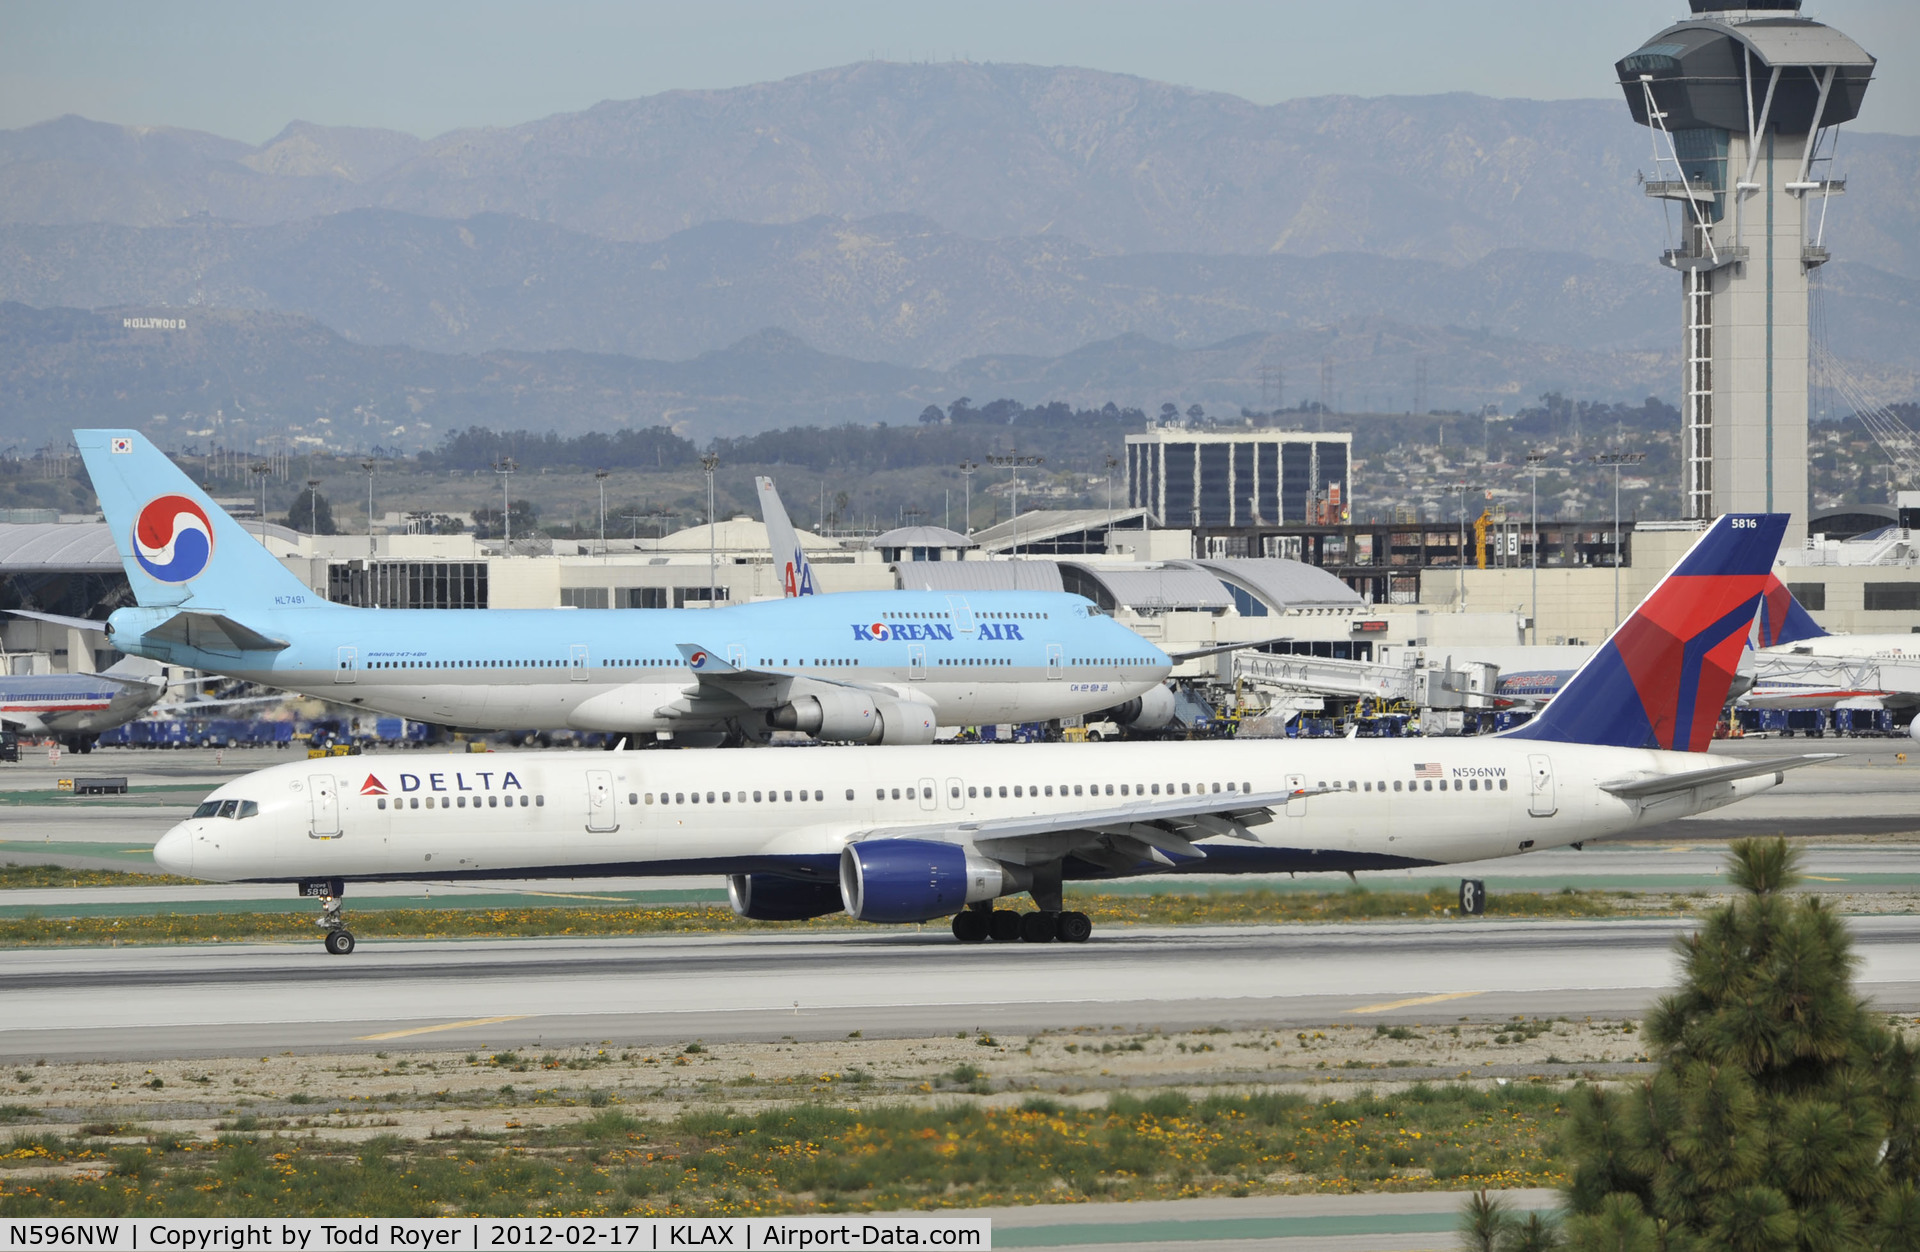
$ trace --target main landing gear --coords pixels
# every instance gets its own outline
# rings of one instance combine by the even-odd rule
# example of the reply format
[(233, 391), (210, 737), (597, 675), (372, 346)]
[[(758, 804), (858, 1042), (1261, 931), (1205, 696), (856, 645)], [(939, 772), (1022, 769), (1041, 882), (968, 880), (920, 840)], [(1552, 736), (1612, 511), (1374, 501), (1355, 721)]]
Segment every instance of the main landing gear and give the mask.
[(1042, 943), (1055, 942), (1084, 943), (1092, 933), (1092, 921), (1083, 913), (1072, 911), (1040, 911), (1024, 913), (1005, 909), (987, 911), (971, 907), (953, 917), (952, 927), (955, 938), (964, 943), (978, 943), (983, 941)]

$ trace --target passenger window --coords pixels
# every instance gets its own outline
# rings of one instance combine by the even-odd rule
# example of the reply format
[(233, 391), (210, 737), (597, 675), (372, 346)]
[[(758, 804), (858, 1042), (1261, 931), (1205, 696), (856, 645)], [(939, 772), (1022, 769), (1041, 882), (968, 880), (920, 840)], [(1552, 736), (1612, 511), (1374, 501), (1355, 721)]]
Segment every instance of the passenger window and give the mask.
[(387, 807), (387, 801), (384, 797), (377, 800), (377, 808), (384, 811)]
[(1430, 793), (1433, 789), (1433, 781), (1429, 779), (1424, 781), (1424, 790)]
[(731, 793), (724, 790), (721, 794), (721, 799), (723, 803), (731, 803)]
[(1347, 786), (1350, 791), (1354, 790), (1358, 790), (1357, 782), (1353, 780), (1349, 780)]
[(845, 793), (847, 801), (852, 801), (855, 797), (854, 789), (848, 788)]
[(714, 803), (714, 793), (708, 791), (705, 795), (705, 802), (709, 804)]
[(899, 788), (894, 788), (892, 791), (892, 798), (898, 801), (901, 797), (901, 793)]
[[(968, 798), (977, 798), (977, 789), (973, 786), (969, 786), (967, 790), (968, 794)], [(992, 790), (989, 787), (989, 792)]]
[(1181, 784), (1181, 794), (1186, 795), (1191, 794), (1191, 784)]
[(686, 802), (685, 793), (675, 793), (675, 803), (680, 804), (685, 804)]
[(1211, 789), (1212, 793), (1216, 794), (1220, 793), (1222, 789), (1220, 783), (1216, 782), (1212, 784)]
[(416, 810), (420, 808), (420, 801), (417, 797), (411, 799), (409, 807)]
[(1499, 788), (1502, 792), (1508, 790), (1508, 782), (1505, 778), (1499, 779)]
[(753, 792), (753, 800), (757, 803), (762, 801), (763, 797), (763, 793), (757, 790)]
[(1013, 787), (1013, 794), (1015, 798), (1021, 798), (1023, 795), (1023, 788), (1020, 784)]
[(432, 809), (436, 807), (435, 800), (436, 798), (432, 796), (428, 796), (426, 799), (426, 806), (428, 809)]
[(1478, 780), (1469, 780), (1469, 790), (1474, 791), (1478, 790)]
[(817, 802), (823, 801), (824, 797), (821, 790), (816, 789), (814, 793), (814, 800)]
[(950, 799), (958, 799), (960, 796), (960, 788), (956, 785), (950, 785)]
[(466, 807), (467, 797), (463, 795), (458, 797), (457, 798), (457, 807)]
[(1052, 797), (1053, 793), (1053, 789), (1052, 785), (1047, 785), (1045, 788), (1045, 796)]
[(784, 798), (786, 802), (793, 802), (793, 793), (787, 790), (784, 794)]
[(649, 806), (654, 805), (654, 793), (644, 793), (644, 803)]
[[(544, 807), (544, 795), (542, 794), (535, 797), (535, 807)], [(525, 802), (523, 798), (523, 807)]]
[(1074, 796), (1079, 796), (1083, 794), (1081, 785), (1074, 785), (1073, 792)]
[(1115, 790), (1113, 784), (1107, 784), (1105, 787), (1105, 794), (1110, 796), (1114, 794)]

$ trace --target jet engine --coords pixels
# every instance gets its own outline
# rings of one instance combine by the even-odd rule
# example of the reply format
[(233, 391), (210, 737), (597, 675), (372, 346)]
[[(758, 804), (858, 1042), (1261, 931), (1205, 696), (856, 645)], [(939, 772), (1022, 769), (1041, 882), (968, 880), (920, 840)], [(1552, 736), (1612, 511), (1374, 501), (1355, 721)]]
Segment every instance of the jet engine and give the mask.
[(1138, 696), (1098, 714), (1090, 715), (1089, 721), (1107, 719), (1129, 729), (1152, 730), (1163, 728), (1174, 720), (1177, 705), (1172, 691), (1167, 686), (1156, 686)]
[(831, 741), (869, 742), (876, 737), (880, 720), (873, 701), (858, 691), (846, 688), (824, 688), (812, 694), (796, 696), (793, 701), (768, 711), (767, 722), (776, 729), (798, 731)]
[(839, 890), (847, 912), (858, 920), (872, 922), (918, 922), (955, 914), (968, 904), (991, 899), (1023, 888), (1010, 868), (953, 844), (922, 840), (878, 839), (847, 844), (841, 855)]
[(881, 726), (877, 742), (889, 745), (916, 744), (928, 744), (933, 743), (937, 727), (935, 711), (930, 707), (911, 701), (887, 701), (879, 706)]
[(803, 920), (839, 912), (843, 907), (840, 891), (836, 883), (807, 882), (771, 874), (736, 874), (728, 877), (728, 895), (730, 906), (738, 916), (752, 920), (781, 921)]

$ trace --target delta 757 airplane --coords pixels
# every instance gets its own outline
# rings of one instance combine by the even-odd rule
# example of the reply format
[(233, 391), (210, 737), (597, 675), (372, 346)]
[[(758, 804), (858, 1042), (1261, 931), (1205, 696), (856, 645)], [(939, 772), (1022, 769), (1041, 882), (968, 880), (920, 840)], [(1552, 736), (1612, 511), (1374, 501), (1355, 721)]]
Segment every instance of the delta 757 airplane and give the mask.
[(698, 610), (381, 610), (335, 605), (311, 592), (143, 437), (127, 430), (79, 430), (75, 435), (139, 606), (113, 612), (106, 630), (121, 651), (414, 719), (469, 728), (704, 733), (763, 740), (775, 730), (801, 731), (832, 741), (930, 743), (938, 725), (1041, 721), (1111, 710), (1121, 721), (1148, 729), (1171, 719), (1170, 657), (1077, 595), (978, 591), (964, 595), (903, 591), (836, 594)]
[[(1378, 870), (1472, 861), (1569, 844), (1716, 808), (1779, 784), (1785, 770), (1830, 756), (1751, 761), (1704, 755), (1747, 638), (1787, 518), (1783, 515), (1722, 516), (1538, 719), (1499, 737), (1428, 740), (1181, 742), (674, 753), (537, 752), (427, 758), (343, 758), (278, 765), (223, 785), (157, 842), (154, 858), (165, 871), (220, 881), (289, 882), (322, 901), (328, 952), (352, 951), (341, 905), (348, 882), (725, 873), (734, 909), (750, 919), (793, 920), (842, 911), (871, 923), (952, 919), (957, 938), (1085, 941), (1092, 929), (1084, 914), (1063, 911), (1063, 881), (1144, 874)], [(994, 909), (996, 899), (1030, 892), (1037, 912)]]

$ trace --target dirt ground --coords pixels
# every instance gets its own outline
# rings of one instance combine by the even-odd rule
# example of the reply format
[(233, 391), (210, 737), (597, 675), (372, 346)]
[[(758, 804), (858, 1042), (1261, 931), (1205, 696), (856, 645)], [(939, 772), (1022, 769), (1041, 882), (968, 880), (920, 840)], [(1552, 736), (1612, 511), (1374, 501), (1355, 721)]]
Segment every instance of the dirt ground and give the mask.
[(48, 1130), (132, 1141), (153, 1133), (208, 1138), (230, 1130), (271, 1130), (349, 1140), (387, 1134), (408, 1138), (557, 1125), (614, 1104), (640, 1116), (667, 1118), (693, 1107), (718, 1105), (746, 1111), (800, 1098), (841, 1103), (959, 1098), (1011, 1104), (1039, 1092), (1065, 1103), (1100, 1104), (1111, 1090), (1174, 1088), (1196, 1093), (1287, 1087), (1331, 1097), (1425, 1081), (1504, 1082), (1618, 1075), (1639, 1070), (1644, 1057), (1637, 1021), (1520, 1019), (1500, 1023), (1439, 1018), (1418, 1026), (1339, 1025), (1309, 1031), (1063, 1032), (1023, 1036), (965, 1036), (712, 1044), (691, 1040), (670, 1049), (634, 1050), (613, 1043), (541, 1053), (390, 1050), (361, 1054), (281, 1055), (154, 1062), (49, 1062), (15, 1066), (0, 1075), (0, 1109), (9, 1132)]

